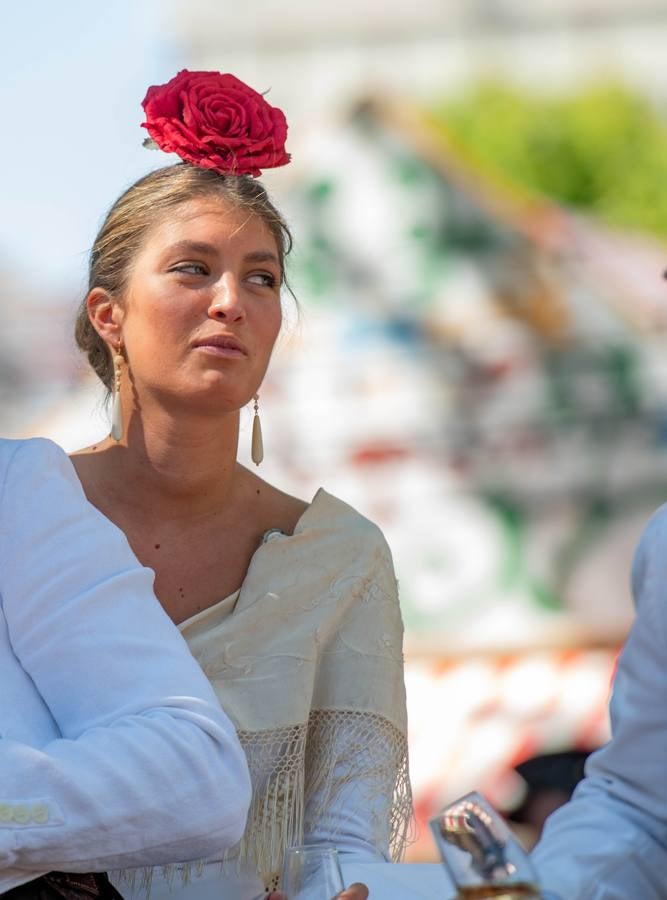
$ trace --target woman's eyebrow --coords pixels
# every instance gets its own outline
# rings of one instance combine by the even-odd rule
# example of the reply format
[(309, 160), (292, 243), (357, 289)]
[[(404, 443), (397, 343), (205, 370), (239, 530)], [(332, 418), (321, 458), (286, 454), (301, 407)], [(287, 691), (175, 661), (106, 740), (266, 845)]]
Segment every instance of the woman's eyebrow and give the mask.
[(278, 256), (274, 253), (270, 251), (254, 251), (244, 255), (244, 261), (251, 262), (273, 262), (279, 266), (280, 262)]
[[(211, 256), (217, 254), (218, 250), (216, 246), (207, 242), (185, 240), (181, 240), (169, 246), (166, 251), (169, 254), (187, 253), (202, 254)], [(279, 266), (280, 262), (278, 256), (270, 250), (259, 250), (250, 252), (244, 255), (244, 261), (249, 262), (272, 262)]]
[(217, 253), (217, 249), (214, 245), (207, 242), (203, 242), (187, 240), (182, 240), (173, 244), (168, 247), (166, 252), (170, 254), (175, 253), (193, 253), (198, 254), (213, 255)]

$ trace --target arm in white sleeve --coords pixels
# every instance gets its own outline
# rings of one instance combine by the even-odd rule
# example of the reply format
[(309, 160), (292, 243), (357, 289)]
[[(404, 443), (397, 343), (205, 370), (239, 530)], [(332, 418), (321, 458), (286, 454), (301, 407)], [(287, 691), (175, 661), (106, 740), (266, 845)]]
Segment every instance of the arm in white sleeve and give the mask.
[[(393, 720), (404, 726), (407, 721), (402, 652), (403, 631), (396, 580), (389, 550), (379, 529), (366, 523), (358, 541), (368, 540), (370, 565), (365, 582), (367, 591), (362, 595), (352, 593), (345, 619), (336, 633), (343, 636), (349, 650), (353, 647), (366, 661), (363, 691), (370, 692), (364, 708), (314, 710), (309, 725), (307, 767), (307, 801), (304, 820), (305, 842), (335, 844), (347, 862), (384, 862), (400, 855), (412, 810), (407, 763), (406, 727), (399, 727), (378, 711), (372, 685), (391, 686)], [(342, 674), (335, 662), (337, 656), (335, 651), (325, 655), (334, 663), (321, 663), (320, 678), (334, 679)], [(381, 638), (384, 653), (377, 654)]]
[(387, 729), (370, 717), (364, 722), (352, 714), (332, 713), (330, 722), (319, 726), (317, 740), (321, 753), (336, 762), (326, 781), (310, 797), (305, 810), (304, 843), (335, 845), (344, 860), (363, 862), (387, 862), (391, 860), (389, 845), (391, 815), (397, 762), (393, 748), (386, 740)]
[(637, 616), (619, 660), (610, 707), (613, 739), (589, 758), (584, 781), (577, 788), (571, 801), (552, 815), (532, 856), (543, 886), (567, 900), (651, 900), (666, 897), (667, 856), (667, 507), (663, 507), (651, 520), (638, 546), (632, 577)]
[(202, 857), (238, 842), (243, 831), (250, 797), (250, 785), (245, 758), (229, 719), (221, 710), (210, 685), (152, 592), (153, 573), (138, 564), (123, 534), (87, 502), (68, 458), (48, 441), (21, 442), (8, 466), (0, 503), (0, 616), (5, 620), (11, 650), (36, 687), (62, 736), (38, 748), (0, 735), (0, 803), (11, 809), (37, 801), (46, 809), (44, 822), (0, 821), (0, 893), (4, 870), (81, 871), (154, 864)]

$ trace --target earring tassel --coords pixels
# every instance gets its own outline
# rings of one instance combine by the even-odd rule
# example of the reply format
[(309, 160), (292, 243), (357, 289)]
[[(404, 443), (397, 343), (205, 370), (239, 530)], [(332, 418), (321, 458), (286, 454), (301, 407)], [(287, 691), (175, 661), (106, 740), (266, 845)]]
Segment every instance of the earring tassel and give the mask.
[(124, 431), (124, 426), (121, 399), (121, 374), (123, 361), (122, 350), (122, 344), (119, 343), (113, 362), (114, 366), (114, 393), (112, 410), (111, 437), (118, 442), (122, 439)]
[(112, 408), (111, 429), (111, 436), (117, 442), (121, 440), (123, 436), (124, 428), (122, 406), (119, 392), (115, 390)]
[(251, 448), (251, 458), (255, 465), (259, 466), (263, 459), (263, 444), (261, 424), (257, 408), (257, 402), (255, 402), (255, 413), (253, 421)]

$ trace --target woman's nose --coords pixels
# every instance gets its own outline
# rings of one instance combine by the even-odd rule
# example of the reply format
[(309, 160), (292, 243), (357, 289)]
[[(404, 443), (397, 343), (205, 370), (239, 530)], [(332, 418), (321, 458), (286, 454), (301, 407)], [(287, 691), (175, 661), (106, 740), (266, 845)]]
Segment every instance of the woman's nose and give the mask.
[(211, 300), (208, 310), (209, 317), (216, 319), (237, 321), (245, 317), (245, 310), (239, 294), (238, 288), (235, 279), (227, 277), (223, 279), (217, 287)]

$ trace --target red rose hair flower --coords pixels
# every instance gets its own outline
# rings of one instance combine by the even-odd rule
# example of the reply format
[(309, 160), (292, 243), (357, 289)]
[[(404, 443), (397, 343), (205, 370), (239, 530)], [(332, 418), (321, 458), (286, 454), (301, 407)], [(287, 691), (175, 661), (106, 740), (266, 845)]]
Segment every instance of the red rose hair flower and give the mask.
[(164, 85), (150, 86), (142, 104), (147, 119), (141, 126), (147, 129), (153, 141), (164, 151), (175, 153), (187, 162), (224, 174), (260, 176), (261, 169), (286, 165), (291, 159), (285, 148), (287, 125), (283, 111), (270, 105), (263, 96), (232, 75), (209, 71), (190, 72), (185, 68)]

